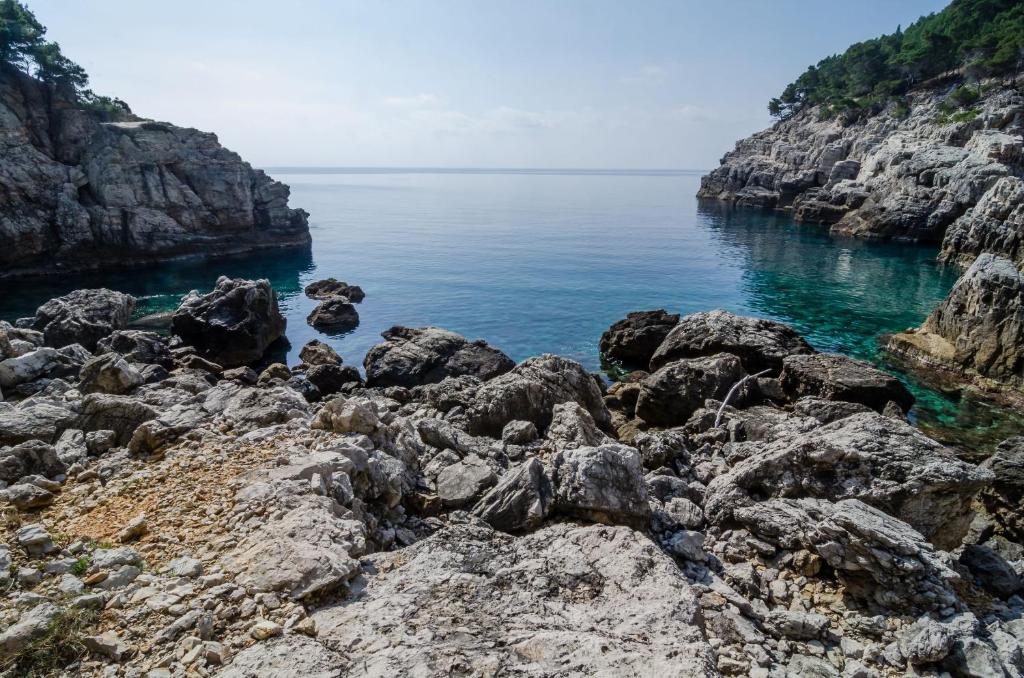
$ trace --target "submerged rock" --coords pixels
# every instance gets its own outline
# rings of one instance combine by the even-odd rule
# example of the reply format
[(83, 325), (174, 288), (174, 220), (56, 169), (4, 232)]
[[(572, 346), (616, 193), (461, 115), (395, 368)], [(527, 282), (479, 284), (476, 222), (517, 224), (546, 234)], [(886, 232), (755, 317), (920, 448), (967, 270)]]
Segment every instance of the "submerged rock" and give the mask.
[(441, 382), (448, 377), (470, 376), (488, 380), (509, 371), (515, 365), (505, 354), (482, 341), (470, 342), (458, 334), (434, 327), (412, 328), (395, 326), (381, 334), (386, 341), (373, 347), (367, 352), (364, 362), (367, 386), (397, 386), (410, 387)]
[(279, 311), (276, 294), (267, 280), (254, 281), (222, 277), (218, 279), (214, 290), (206, 294), (193, 291), (184, 297), (173, 318), (173, 331), (189, 345), (194, 347), (206, 358), (224, 367), (236, 367), (259, 360), (273, 342), (283, 335), (286, 327), (286, 320)]

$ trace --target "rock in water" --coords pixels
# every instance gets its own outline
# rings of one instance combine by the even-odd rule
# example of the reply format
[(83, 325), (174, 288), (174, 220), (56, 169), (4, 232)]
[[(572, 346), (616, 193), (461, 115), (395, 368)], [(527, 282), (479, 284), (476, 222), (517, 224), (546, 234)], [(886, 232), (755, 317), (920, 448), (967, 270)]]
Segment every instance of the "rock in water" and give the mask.
[(381, 334), (386, 341), (371, 348), (363, 359), (368, 386), (397, 386), (410, 387), (441, 382), (447, 377), (470, 376), (486, 380), (507, 372), (515, 365), (505, 354), (482, 341), (470, 342), (460, 335), (437, 327), (414, 328), (395, 326)]
[(820, 354), (787, 356), (784, 360), (780, 381), (783, 388), (791, 398), (798, 399), (804, 396), (817, 396), (826, 399), (863, 404), (881, 413), (890, 401), (896, 403), (905, 413), (913, 406), (914, 397), (898, 379), (875, 368), (867, 363), (840, 355), (819, 353)]
[(813, 353), (813, 349), (790, 327), (774, 321), (735, 315), (725, 311), (718, 310), (685, 316), (669, 333), (652, 357), (650, 363), (651, 370), (656, 370), (675, 360), (712, 356), (719, 353), (731, 353), (740, 359), (745, 370), (752, 374), (768, 369), (776, 373), (781, 369), (783, 359), (788, 355)]
[(670, 314), (662, 309), (656, 310), (632, 312), (609, 327), (601, 336), (599, 347), (605, 359), (618, 362), (625, 366), (646, 369), (654, 353), (681, 317), (677, 314)]
[(0, 82), (0, 132), (5, 140), (5, 151), (0, 159), (0, 176), (6, 177), (6, 198), (0, 208), (0, 276), (140, 263), (192, 254), (207, 256), (310, 243), (306, 213), (288, 208), (289, 189), (220, 146), (215, 135), (129, 115), (91, 112), (67, 100), (49, 85), (8, 68)]
[(978, 375), (1016, 387), (1024, 386), (1024, 275), (1011, 260), (991, 254), (981, 254), (920, 328), (888, 337), (887, 347), (889, 351), (925, 369), (934, 368), (970, 377)]
[(359, 315), (355, 308), (346, 297), (338, 296), (325, 298), (307, 317), (308, 324), (317, 329), (330, 332), (343, 332), (356, 328), (359, 323)]
[[(380, 562), (357, 595), (313, 614), (319, 641), (339, 654), (340, 674), (411, 675), (420, 667), (489, 666), (495, 675), (605, 675), (693, 677), (715, 675), (714, 659), (700, 628), (698, 598), (677, 566), (646, 537), (625, 527), (555, 525), (523, 537), (511, 537), (484, 527), (457, 524), (394, 554), (373, 554)], [(393, 633), (398, 628), (460, 629), (425, 641), (416, 633)]]
[(80, 344), (90, 351), (94, 351), (99, 341), (114, 332), (125, 328), (135, 307), (136, 300), (132, 296), (106, 289), (84, 289), (74, 291), (64, 296), (52, 299), (38, 308), (30, 328), (42, 332), (46, 346), (60, 348), (75, 343)]
[(334, 278), (323, 279), (310, 284), (305, 287), (304, 291), (307, 297), (318, 300), (323, 300), (337, 296), (343, 297), (354, 303), (360, 302), (365, 298), (365, 294), (361, 287), (339, 281)]
[(255, 281), (222, 277), (218, 279), (214, 290), (207, 294), (192, 291), (184, 297), (173, 317), (172, 331), (202, 353), (204, 357), (224, 367), (236, 367), (259, 360), (273, 342), (285, 334), (286, 320), (279, 311), (276, 294), (266, 279)]

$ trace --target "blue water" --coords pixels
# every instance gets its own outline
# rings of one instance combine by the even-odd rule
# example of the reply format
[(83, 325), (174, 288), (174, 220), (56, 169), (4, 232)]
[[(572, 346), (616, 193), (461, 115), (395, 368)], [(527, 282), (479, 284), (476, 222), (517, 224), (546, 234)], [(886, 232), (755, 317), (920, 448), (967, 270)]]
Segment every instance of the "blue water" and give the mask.
[[(599, 369), (598, 339), (603, 329), (629, 311), (661, 307), (682, 313), (718, 308), (783, 320), (803, 332), (816, 347), (878, 361), (877, 335), (918, 325), (955, 282), (957, 271), (936, 265), (934, 248), (833, 239), (820, 227), (795, 225), (787, 215), (697, 202), (699, 172), (671, 171), (382, 170), (282, 169), (270, 173), (292, 187), (291, 204), (311, 213), (312, 252), (275, 253), (217, 262), (179, 262), (141, 270), (7, 284), (0, 288), (0, 319), (27, 315), (48, 298), (82, 286), (107, 286), (140, 296), (140, 313), (172, 308), (189, 289), (210, 289), (218, 275), (268, 277), (278, 291), (291, 342), (290, 365), (305, 342), (316, 337), (330, 342), (349, 364), (360, 365), (367, 349), (392, 325), (437, 325), (492, 343), (517, 360), (546, 351), (575, 358), (591, 369)], [(304, 323), (315, 304), (301, 293), (302, 286), (329, 275), (363, 287), (368, 296), (358, 307), (361, 324), (349, 333), (327, 337)], [(1004, 413), (953, 402), (914, 384), (922, 403), (917, 413), (923, 424), (954, 429), (1000, 429), (1008, 421)]]

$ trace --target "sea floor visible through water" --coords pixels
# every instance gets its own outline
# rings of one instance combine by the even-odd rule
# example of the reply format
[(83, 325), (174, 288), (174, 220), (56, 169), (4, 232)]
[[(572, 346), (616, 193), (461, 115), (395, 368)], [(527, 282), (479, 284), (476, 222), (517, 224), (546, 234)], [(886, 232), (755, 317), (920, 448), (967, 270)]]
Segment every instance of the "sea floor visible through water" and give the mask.
[[(141, 269), (0, 283), (0, 319), (28, 316), (47, 299), (81, 287), (108, 287), (137, 295), (140, 315), (173, 308), (189, 289), (209, 290), (219, 275), (270, 279), (288, 321), (289, 365), (295, 364), (300, 346), (316, 337), (333, 345), (348, 364), (360, 365), (367, 350), (390, 325), (435, 325), (488, 341), (518, 360), (547, 351), (573, 358), (593, 370), (601, 369), (597, 342), (603, 330), (630, 311), (657, 308), (685, 314), (718, 308), (790, 323), (819, 350), (839, 352), (871, 361), (901, 376), (919, 399), (911, 418), (930, 435), (975, 454), (1006, 437), (1024, 431), (1024, 417), (1015, 411), (935, 391), (884, 362), (877, 337), (918, 325), (950, 289), (960, 272), (935, 263), (935, 247), (874, 243), (830, 237), (825, 227), (795, 224), (786, 213), (735, 208), (696, 200), (700, 171), (461, 170), (280, 168), (269, 173), (291, 186), (291, 205), (310, 212), (312, 250), (274, 252), (217, 261), (180, 261)], [(344, 334), (324, 335), (304, 322), (316, 304), (301, 293), (306, 283), (332, 276), (365, 289), (358, 328)]]

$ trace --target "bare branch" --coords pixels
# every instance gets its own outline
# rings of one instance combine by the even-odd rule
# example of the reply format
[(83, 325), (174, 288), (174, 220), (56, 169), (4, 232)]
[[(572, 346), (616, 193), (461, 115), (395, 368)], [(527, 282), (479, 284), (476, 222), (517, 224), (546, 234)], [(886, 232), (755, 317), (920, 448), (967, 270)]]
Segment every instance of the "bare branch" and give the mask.
[(714, 426), (716, 428), (720, 425), (720, 421), (729, 402), (737, 390), (741, 387), (748, 381), (762, 376), (770, 372), (769, 368), (752, 375), (748, 375), (744, 377), (730, 388), (716, 415)]

